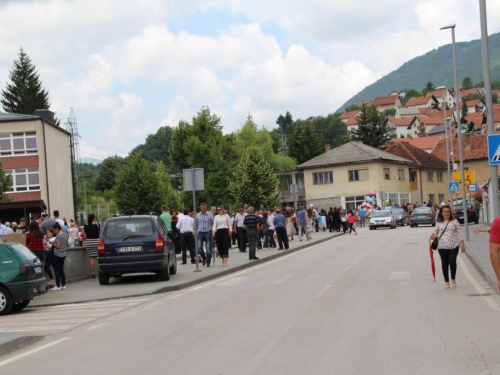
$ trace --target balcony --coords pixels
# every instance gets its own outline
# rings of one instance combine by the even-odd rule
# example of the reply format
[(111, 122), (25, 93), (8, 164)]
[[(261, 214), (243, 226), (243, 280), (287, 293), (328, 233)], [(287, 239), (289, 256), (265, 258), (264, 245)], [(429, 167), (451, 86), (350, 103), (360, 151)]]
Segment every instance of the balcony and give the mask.
[(414, 182), (410, 182), (410, 191), (414, 191), (418, 190), (418, 181)]

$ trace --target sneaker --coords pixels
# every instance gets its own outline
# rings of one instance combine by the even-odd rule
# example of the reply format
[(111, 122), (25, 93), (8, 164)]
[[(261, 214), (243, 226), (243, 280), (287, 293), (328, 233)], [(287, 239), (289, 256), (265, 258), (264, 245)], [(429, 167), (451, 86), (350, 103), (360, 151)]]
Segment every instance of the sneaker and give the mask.
[(56, 286), (54, 286), (54, 287), (49, 290), (55, 291), (60, 290), (61, 290), (61, 288)]
[(61, 286), (61, 289), (64, 289), (62, 290), (66, 289), (66, 286)]

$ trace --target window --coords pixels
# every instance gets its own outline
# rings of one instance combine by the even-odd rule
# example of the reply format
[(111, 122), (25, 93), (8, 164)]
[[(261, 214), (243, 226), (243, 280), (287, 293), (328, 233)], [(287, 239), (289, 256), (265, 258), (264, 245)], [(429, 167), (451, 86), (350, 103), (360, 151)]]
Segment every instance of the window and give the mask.
[(37, 154), (37, 149), (36, 132), (22, 132), (20, 133), (6, 133), (0, 134), (0, 156), (11, 156), (33, 154)]
[(432, 172), (427, 172), (427, 178), (428, 182), (433, 182), (434, 173)]
[(352, 197), (345, 197), (346, 205), (346, 209), (355, 209), (360, 205), (366, 202), (366, 197), (364, 196), (354, 196)]
[(384, 179), (386, 180), (390, 180), (390, 168), (383, 168)]
[(348, 172), (349, 180), (350, 182), (357, 181), (365, 181), (369, 179), (369, 176), (368, 169), (362, 169), (358, 170), (349, 170)]
[(443, 172), (437, 172), (437, 181), (438, 183), (442, 183), (443, 181)]
[(386, 202), (389, 201), (389, 205), (393, 206), (397, 205), (401, 205), (405, 203), (407, 204), (410, 203), (410, 194), (406, 193), (395, 193), (387, 192), (389, 193), (384, 192), (382, 195), (383, 201), (384, 206)]
[(417, 175), (418, 174), (414, 171), (413, 171), (411, 172), (410, 173), (410, 182), (418, 182)]
[(40, 184), (38, 168), (27, 168), (29, 169), (24, 169), (6, 170), (7, 175), (11, 176), (11, 187), (10, 192), (14, 192), (31, 191), (40, 190)]
[(404, 181), (404, 170), (400, 169), (398, 169), (398, 180), (400, 181)]
[(439, 194), (438, 196), (439, 198), (439, 202), (437, 203), (444, 202), (444, 194)]
[(313, 181), (314, 185), (329, 184), (333, 183), (333, 172), (329, 171), (331, 172), (327, 172), (313, 173)]
[(429, 194), (429, 202), (434, 203), (436, 203), (434, 198), (434, 194)]

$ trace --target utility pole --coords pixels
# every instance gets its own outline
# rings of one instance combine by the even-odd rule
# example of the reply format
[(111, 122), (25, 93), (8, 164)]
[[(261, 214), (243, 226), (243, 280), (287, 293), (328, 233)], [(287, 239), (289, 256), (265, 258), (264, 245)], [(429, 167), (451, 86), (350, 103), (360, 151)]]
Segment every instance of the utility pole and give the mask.
[[(494, 134), (493, 108), (491, 86), (490, 66), (489, 47), (487, 24), (487, 19), (486, 0), (479, 0), (480, 10), (481, 35), (482, 41), (482, 53), (485, 93), (486, 109), (487, 121), (488, 135)], [(493, 210), (493, 218), (497, 218), (500, 214), (499, 193), (498, 173), (497, 166), (490, 166), (491, 179), (489, 186), (489, 197)]]

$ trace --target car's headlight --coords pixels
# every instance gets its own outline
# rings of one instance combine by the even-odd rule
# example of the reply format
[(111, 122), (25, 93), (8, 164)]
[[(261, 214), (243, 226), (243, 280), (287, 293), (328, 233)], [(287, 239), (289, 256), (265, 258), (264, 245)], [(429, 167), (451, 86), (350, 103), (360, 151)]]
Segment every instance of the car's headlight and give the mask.
[(390, 223), (394, 220), (392, 218), (388, 218), (387, 221), (388, 222)]

